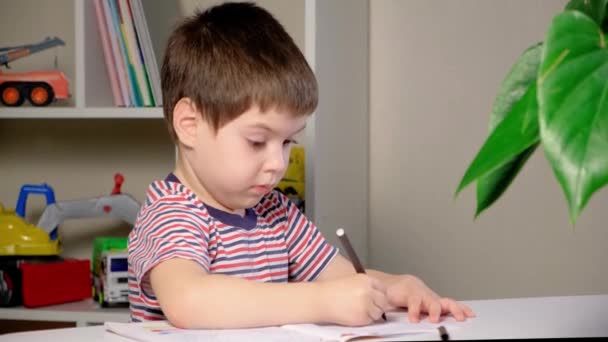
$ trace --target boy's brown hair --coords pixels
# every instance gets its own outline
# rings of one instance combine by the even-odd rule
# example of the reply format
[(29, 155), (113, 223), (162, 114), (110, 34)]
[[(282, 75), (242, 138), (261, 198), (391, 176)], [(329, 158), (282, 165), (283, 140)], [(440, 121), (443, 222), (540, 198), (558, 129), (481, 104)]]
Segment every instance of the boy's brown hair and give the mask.
[(267, 11), (251, 3), (226, 3), (208, 9), (184, 20), (173, 32), (168, 41), (161, 71), (164, 114), (172, 138), (176, 142), (176, 135), (173, 126), (173, 109), (179, 100), (186, 97), (192, 100), (197, 109), (216, 131), (254, 105), (258, 105), (263, 113), (271, 107), (295, 115), (307, 115), (313, 112), (318, 103), (318, 92), (316, 79), (305, 58), (281, 24)]

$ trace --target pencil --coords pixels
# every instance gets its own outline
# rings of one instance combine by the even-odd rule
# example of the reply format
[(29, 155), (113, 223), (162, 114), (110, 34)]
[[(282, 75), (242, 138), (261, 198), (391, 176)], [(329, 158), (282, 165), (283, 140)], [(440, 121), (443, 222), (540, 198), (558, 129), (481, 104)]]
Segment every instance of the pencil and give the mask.
[(440, 336), (440, 338), (442, 341), (446, 341), (449, 340), (449, 335), (446, 328), (443, 326), (439, 326), (438, 328)]
[[(361, 273), (365, 274), (366, 272), (349, 240), (344, 229), (341, 228), (336, 231), (336, 233), (346, 252), (357, 273)], [(387, 320), (385, 313), (382, 313), (382, 317), (384, 321), (388, 321)]]

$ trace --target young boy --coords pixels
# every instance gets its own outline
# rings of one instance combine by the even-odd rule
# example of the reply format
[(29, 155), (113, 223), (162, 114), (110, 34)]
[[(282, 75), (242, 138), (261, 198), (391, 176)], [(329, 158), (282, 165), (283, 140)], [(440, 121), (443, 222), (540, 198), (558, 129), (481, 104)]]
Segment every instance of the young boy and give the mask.
[(162, 86), (165, 116), (169, 131), (179, 150), (175, 170), (164, 179), (151, 184), (134, 228), (129, 237), (129, 283), (132, 321), (167, 319), (176, 326), (187, 328), (243, 328), (309, 322), (327, 322), (353, 326), (369, 324), (379, 319), (384, 311), (407, 306), (409, 321), (418, 322), (422, 313), (428, 313), (430, 322), (438, 322), (441, 314), (452, 314), (459, 322), (474, 315), (468, 307), (451, 299), (440, 297), (416, 277), (409, 275), (393, 275), (371, 270), (367, 274), (357, 274), (349, 261), (325, 241), (318, 229), (285, 196), (273, 190), (286, 169), (291, 146), (317, 104), (317, 82), (304, 57), (279, 22), (266, 11), (250, 3), (227, 3), (196, 14), (179, 25), (169, 39), (162, 67)]

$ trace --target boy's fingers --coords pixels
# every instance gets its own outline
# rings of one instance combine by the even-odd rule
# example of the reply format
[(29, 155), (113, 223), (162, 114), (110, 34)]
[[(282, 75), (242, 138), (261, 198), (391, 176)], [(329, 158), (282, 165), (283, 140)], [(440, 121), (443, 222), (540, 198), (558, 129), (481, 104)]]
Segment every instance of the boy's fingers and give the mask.
[(439, 318), (441, 314), (441, 312), (442, 306), (440, 302), (436, 300), (432, 300), (427, 304), (429, 309), (429, 321), (433, 323), (435, 323), (439, 322)]
[(476, 317), (475, 313), (466, 305), (464, 304), (460, 304), (460, 306), (462, 309), (464, 313), (467, 317)]
[(391, 307), (389, 303), (388, 298), (385, 293), (384, 293), (380, 291), (375, 291), (372, 295), (372, 299), (375, 305), (381, 309), (383, 313), (384, 312), (389, 311)]
[(457, 321), (462, 321), (465, 319), (465, 315), (462, 308), (461, 308), (455, 300), (448, 298), (442, 298), (441, 300), (443, 308), (444, 308), (444, 312), (449, 313), (451, 313)]
[(417, 296), (413, 296), (409, 298), (408, 303), (408, 317), (409, 321), (415, 323), (419, 322), (420, 316), (421, 303), (422, 301), (421, 297)]
[(384, 311), (383, 309), (374, 303), (368, 311), (368, 314), (372, 321), (377, 321), (381, 316)]
[(370, 277), (371, 281), (372, 288), (381, 292), (384, 294), (386, 294), (387, 290), (386, 286), (380, 281), (377, 279)]

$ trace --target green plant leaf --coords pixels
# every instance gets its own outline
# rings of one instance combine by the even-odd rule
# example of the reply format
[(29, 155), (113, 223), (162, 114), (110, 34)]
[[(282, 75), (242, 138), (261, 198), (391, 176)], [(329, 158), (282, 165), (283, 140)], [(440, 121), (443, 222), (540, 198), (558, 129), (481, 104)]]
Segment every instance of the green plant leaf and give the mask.
[(600, 27), (605, 19), (606, 13), (606, 8), (608, 4), (608, 0), (571, 0), (565, 7), (566, 10), (576, 10), (581, 12), (587, 15), (593, 19)]
[(493, 171), (487, 175), (479, 178), (477, 184), (477, 205), (475, 217), (478, 217), (484, 210), (488, 208), (503, 194), (524, 165), (539, 145), (538, 142), (526, 149), (504, 165)]
[(543, 48), (542, 43), (537, 43), (524, 51), (513, 65), (503, 82), (494, 102), (490, 116), (489, 132), (492, 132), (495, 128), (504, 118), (509, 112), (515, 103), (520, 100), (530, 85), (536, 82), (541, 60), (541, 56)]
[(573, 225), (593, 193), (608, 182), (608, 52), (604, 35), (596, 23), (587, 16), (575, 11), (565, 11), (554, 18), (547, 34), (538, 81), (539, 118), (541, 138), (547, 158), (566, 196), (570, 211), (570, 218)]
[(520, 101), (516, 102), (511, 110), (506, 116), (497, 126), (487, 139), (475, 158), (465, 173), (457, 190), (456, 195), (465, 187), (480, 177), (484, 176), (506, 164), (530, 147), (538, 142), (539, 138), (539, 132), (537, 116), (538, 114), (538, 107), (536, 97), (536, 84), (532, 83)]
[[(514, 104), (521, 99), (523, 95), (530, 85), (536, 82), (542, 50), (542, 43), (538, 43), (525, 51), (518, 59), (503, 82), (493, 106), (490, 119), (490, 132), (492, 132), (495, 128), (511, 110)], [(481, 177), (477, 180), (477, 207), (475, 217), (479, 216), (481, 212), (488, 208), (503, 194), (529, 158), (535, 150), (539, 143), (537, 143), (522, 152), (504, 165), (496, 169)]]

